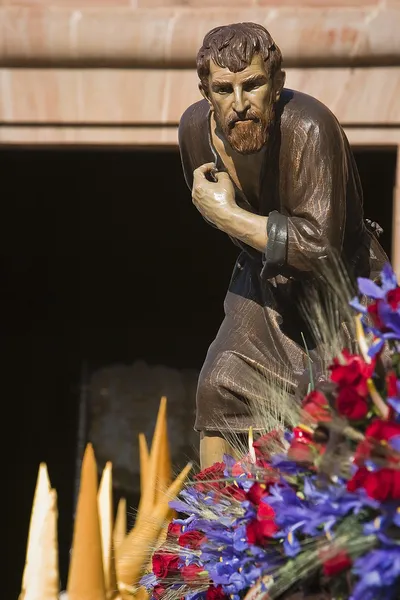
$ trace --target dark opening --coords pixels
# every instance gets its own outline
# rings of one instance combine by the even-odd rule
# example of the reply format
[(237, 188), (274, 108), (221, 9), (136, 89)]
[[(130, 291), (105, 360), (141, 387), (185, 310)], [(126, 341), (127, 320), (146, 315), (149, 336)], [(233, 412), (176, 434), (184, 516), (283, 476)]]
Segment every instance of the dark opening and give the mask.
[[(11, 439), (5, 453), (11, 468), (8, 491), (13, 516), (7, 547), (10, 566), (9, 597), (17, 597), (20, 586), (32, 498), (39, 462), (47, 461), (52, 484), (58, 491), (60, 522), (61, 571), (64, 585), (71, 533), (80, 368), (84, 359), (91, 370), (117, 362), (128, 363), (138, 358), (175, 367), (200, 367), (209, 344), (215, 335), (223, 315), (222, 303), (237, 252), (235, 246), (221, 233), (206, 225), (193, 207), (183, 179), (178, 153), (105, 150), (3, 150), (1, 156), (3, 190), (1, 244), (3, 309), (2, 313), (4, 430)], [(393, 151), (356, 152), (356, 157), (365, 191), (365, 214), (384, 228), (383, 245), (390, 254), (392, 201), (396, 157)]]

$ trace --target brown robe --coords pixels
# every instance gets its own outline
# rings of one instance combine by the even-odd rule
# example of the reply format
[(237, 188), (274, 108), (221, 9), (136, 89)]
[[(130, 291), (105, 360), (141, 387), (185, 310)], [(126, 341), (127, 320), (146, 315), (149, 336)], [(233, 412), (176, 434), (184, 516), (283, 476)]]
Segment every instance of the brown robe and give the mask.
[[(360, 180), (350, 146), (342, 128), (330, 110), (314, 98), (285, 88), (277, 106), (261, 174), (258, 207), (251, 206), (241, 191), (236, 187), (236, 203), (244, 209), (268, 217), (268, 243), (263, 254), (238, 241), (232, 240), (243, 249), (235, 266), (225, 302), (225, 318), (215, 340), (210, 347), (199, 379), (195, 428), (200, 431), (247, 430), (252, 423), (248, 405), (266, 391), (260, 389), (260, 376), (268, 380), (271, 375), (286, 384), (288, 369), (298, 381), (309, 367), (302, 334), (306, 333), (307, 347), (316, 363), (319, 350), (298, 310), (299, 299), (315, 280), (313, 276), (314, 266), (329, 255), (330, 247), (338, 252), (351, 273), (356, 276), (376, 277), (387, 258), (375, 237), (367, 229), (364, 222)], [(179, 129), (179, 143), (184, 174), (188, 187), (192, 189), (194, 169), (205, 163), (216, 162), (218, 170), (226, 170), (211, 141), (208, 104), (204, 99), (189, 107), (182, 117)]]

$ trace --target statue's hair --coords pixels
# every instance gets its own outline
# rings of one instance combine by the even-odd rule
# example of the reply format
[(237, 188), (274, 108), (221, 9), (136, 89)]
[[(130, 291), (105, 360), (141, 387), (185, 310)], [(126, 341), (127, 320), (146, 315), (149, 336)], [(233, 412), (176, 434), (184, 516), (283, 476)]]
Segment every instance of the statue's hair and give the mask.
[(265, 64), (266, 70), (272, 78), (280, 69), (282, 62), (282, 54), (269, 33), (263, 26), (253, 23), (238, 23), (215, 28), (206, 34), (197, 56), (197, 72), (204, 90), (208, 92), (208, 79), (210, 71), (210, 60), (223, 68), (227, 68), (234, 73), (242, 71), (249, 65), (256, 54), (261, 56)]

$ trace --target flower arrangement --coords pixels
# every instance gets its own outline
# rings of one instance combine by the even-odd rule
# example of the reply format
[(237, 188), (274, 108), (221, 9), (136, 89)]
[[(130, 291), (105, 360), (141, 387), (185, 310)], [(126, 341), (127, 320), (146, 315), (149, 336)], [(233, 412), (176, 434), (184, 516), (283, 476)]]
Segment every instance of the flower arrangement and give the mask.
[(302, 402), (298, 425), (288, 430), (283, 427), (267, 432), (254, 441), (250, 430), (248, 452), (239, 460), (225, 455), (224, 461), (200, 472), (170, 505), (180, 515), (170, 524), (166, 541), (153, 555), (152, 572), (144, 576), (142, 582), (156, 600), (185, 598), (203, 600), (263, 600), (289, 597), (295, 593), (306, 595), (317, 592), (335, 600), (398, 600), (400, 596), (400, 288), (390, 266), (385, 266), (378, 284), (363, 278), (358, 280), (359, 295), (350, 304), (359, 313), (355, 316), (359, 354), (343, 349), (330, 365), (328, 380), (310, 391)]

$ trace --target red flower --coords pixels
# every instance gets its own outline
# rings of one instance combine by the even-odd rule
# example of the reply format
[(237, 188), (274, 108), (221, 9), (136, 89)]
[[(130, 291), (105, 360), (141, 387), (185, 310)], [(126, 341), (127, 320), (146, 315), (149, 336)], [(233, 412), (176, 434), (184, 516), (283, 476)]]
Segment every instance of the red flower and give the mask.
[(294, 427), (293, 432), (294, 436), (288, 450), (288, 457), (289, 459), (301, 462), (314, 462), (315, 452), (318, 446), (313, 442), (312, 432), (309, 431), (301, 427)]
[(272, 522), (275, 516), (275, 512), (273, 508), (268, 504), (265, 502), (261, 502), (258, 507), (257, 514), (257, 519), (259, 520)]
[(204, 534), (198, 531), (187, 531), (179, 536), (178, 542), (180, 546), (185, 547), (191, 549), (198, 549), (202, 544), (205, 539)]
[(364, 467), (360, 467), (353, 476), (347, 483), (347, 488), (349, 492), (354, 492), (361, 487), (363, 487), (367, 477), (368, 477), (369, 471)]
[(206, 600), (227, 600), (228, 597), (224, 592), (221, 585), (216, 586), (210, 585), (210, 586), (207, 590), (206, 595)]
[(182, 529), (181, 525), (172, 521), (170, 524), (169, 522), (167, 534), (170, 537), (179, 537), (179, 536), (181, 533), (181, 529)]
[(400, 500), (400, 470), (395, 469), (385, 468), (372, 472), (368, 471), (365, 467), (361, 467), (347, 484), (347, 489), (352, 492), (361, 487), (365, 489), (368, 496), (381, 502), (388, 500)]
[(336, 399), (336, 407), (339, 414), (346, 417), (350, 420), (361, 420), (367, 415), (369, 408), (368, 402), (365, 397), (360, 396), (356, 389), (352, 387), (345, 387), (340, 390)]
[(275, 517), (275, 513), (272, 507), (262, 501), (258, 507), (257, 514), (257, 518), (246, 525), (246, 533), (247, 541), (251, 544), (256, 544), (261, 546), (265, 545), (268, 541), (279, 529), (274, 519)]
[(294, 427), (293, 430), (294, 439), (299, 442), (307, 445), (313, 442), (313, 439), (312, 432), (302, 427)]
[(397, 310), (400, 306), (400, 287), (398, 287), (394, 289), (387, 292), (386, 296), (386, 300), (387, 302), (393, 310)]
[(278, 452), (284, 450), (284, 446), (282, 440), (282, 431), (278, 430), (272, 430), (272, 431), (262, 436), (253, 442), (253, 447), (257, 458), (264, 459), (268, 460), (270, 456), (271, 452), (271, 448)]
[(168, 577), (173, 575), (177, 575), (179, 571), (178, 564), (179, 566), (179, 557), (176, 555), (160, 551), (155, 553), (152, 558), (152, 567), (154, 575), (159, 579), (164, 579)]
[(365, 433), (366, 437), (369, 437), (379, 441), (389, 441), (392, 437), (400, 435), (400, 424), (393, 421), (388, 421), (379, 419), (375, 419), (367, 428)]
[(235, 485), (230, 485), (222, 490), (221, 489), (221, 494), (226, 497), (231, 497), (241, 502), (245, 500), (246, 498), (246, 492), (242, 489), (238, 487)]
[(377, 301), (372, 303), (367, 306), (367, 311), (368, 313), (371, 317), (372, 321), (375, 326), (376, 327), (382, 331), (386, 329), (380, 317), (379, 312), (379, 305), (381, 301)]
[(332, 577), (351, 567), (352, 565), (352, 561), (348, 554), (343, 550), (341, 550), (334, 556), (330, 558), (323, 562), (323, 573), (328, 577)]
[(195, 480), (200, 482), (195, 486), (198, 491), (205, 492), (210, 491), (210, 489), (220, 489), (224, 487), (224, 481), (216, 481), (219, 480), (224, 479), (225, 463), (219, 462), (203, 470), (194, 477)]
[(269, 540), (279, 529), (276, 524), (272, 521), (260, 521), (254, 520), (247, 524), (246, 529), (246, 536), (249, 543), (254, 545), (265, 546)]
[(315, 454), (314, 449), (315, 451), (316, 445), (312, 444), (307, 445), (302, 442), (297, 441), (293, 439), (287, 453), (289, 459), (295, 461), (305, 463), (314, 463)]
[(244, 467), (244, 462), (238, 461), (233, 466), (231, 470), (232, 476), (237, 477), (238, 477), (243, 474), (247, 471)]
[(344, 364), (340, 364), (339, 359), (335, 358), (333, 364), (330, 368), (331, 372), (331, 380), (338, 384), (339, 388), (352, 388), (361, 396), (367, 396), (368, 394), (367, 380), (371, 377), (374, 371), (374, 363), (369, 364), (365, 362), (361, 356), (357, 355), (351, 355), (347, 349), (342, 351), (342, 356), (344, 360)]
[(369, 440), (362, 440), (357, 446), (356, 451), (354, 457), (354, 463), (360, 467), (364, 466), (366, 460), (372, 457), (373, 449), (376, 446)]
[(246, 494), (246, 498), (251, 502), (257, 506), (259, 505), (263, 496), (268, 495), (268, 492), (265, 485), (263, 485), (259, 484), (261, 483), (255, 482), (251, 487)]
[(389, 371), (386, 376), (386, 382), (387, 392), (388, 396), (392, 398), (398, 396), (398, 386), (399, 382), (397, 378), (396, 373), (393, 371)]
[(196, 582), (200, 578), (202, 573), (204, 573), (204, 567), (200, 567), (194, 564), (186, 566), (182, 567), (180, 572), (185, 582), (190, 583)]
[(160, 585), (156, 585), (152, 590), (152, 594), (153, 596), (156, 600), (160, 600), (166, 590), (166, 588)]
[(332, 417), (328, 401), (323, 393), (317, 390), (315, 390), (310, 393), (303, 399), (302, 404), (303, 411), (315, 421), (318, 422), (327, 422), (332, 420)]

